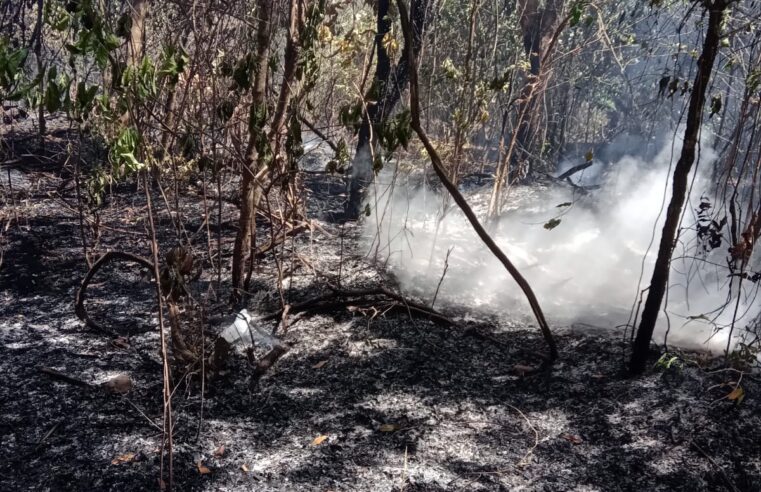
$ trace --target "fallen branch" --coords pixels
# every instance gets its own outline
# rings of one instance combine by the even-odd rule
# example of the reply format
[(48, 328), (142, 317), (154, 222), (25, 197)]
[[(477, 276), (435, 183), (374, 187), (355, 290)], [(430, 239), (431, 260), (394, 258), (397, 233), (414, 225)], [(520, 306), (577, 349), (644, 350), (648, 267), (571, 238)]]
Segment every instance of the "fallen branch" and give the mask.
[(274, 346), (268, 353), (263, 356), (256, 362), (252, 378), (252, 384), (254, 384), (284, 355), (290, 350), (286, 345), (280, 344)]
[(68, 375), (57, 370), (53, 369), (49, 367), (38, 367), (38, 371), (43, 373), (49, 376), (54, 379), (70, 384), (77, 386), (82, 387), (89, 389), (93, 389), (97, 387), (90, 383), (85, 381)]
[(154, 267), (152, 262), (140, 256), (125, 252), (111, 251), (101, 256), (90, 269), (83, 280), (77, 292), (75, 300), (75, 312), (78, 318), (84, 322), (86, 326), (109, 335), (115, 335), (114, 331), (99, 324), (90, 317), (84, 304), (86, 299), (87, 288), (95, 274), (108, 263), (118, 260), (135, 263), (149, 270), (153, 276)]
[(559, 176), (554, 179), (563, 180), (571, 176), (576, 173), (586, 169), (593, 165), (594, 161), (590, 160), (575, 166), (566, 171)]
[(326, 143), (334, 152), (338, 152), (339, 150), (338, 146), (333, 142), (312, 123), (309, 120), (302, 116), (299, 116), (299, 118), (315, 135)]
[[(343, 289), (331, 284), (326, 284), (332, 292), (314, 297), (298, 303), (290, 304), (288, 308), (290, 314), (324, 312), (329, 312), (336, 309), (352, 306), (366, 308), (378, 303), (393, 301), (386, 309), (406, 311), (410, 316), (415, 313), (444, 325), (455, 326), (455, 322), (439, 312), (421, 303), (406, 298), (400, 294), (383, 287), (369, 289), (355, 290)], [(275, 312), (262, 316), (259, 321), (280, 321), (283, 314), (283, 308)]]
[(281, 244), (287, 239), (293, 235), (295, 235), (310, 229), (310, 223), (303, 222), (281, 232), (279, 231), (268, 243), (258, 247), (254, 253), (254, 257), (258, 259), (264, 257), (267, 253)]

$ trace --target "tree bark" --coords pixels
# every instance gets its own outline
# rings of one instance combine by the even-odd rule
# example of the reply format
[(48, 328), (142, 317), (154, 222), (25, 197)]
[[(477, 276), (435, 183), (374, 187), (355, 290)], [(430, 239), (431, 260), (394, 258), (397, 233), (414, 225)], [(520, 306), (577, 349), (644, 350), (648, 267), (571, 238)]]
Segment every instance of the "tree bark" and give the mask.
[[(512, 163), (517, 165), (528, 158), (527, 148), (529, 139), (533, 132), (533, 124), (536, 116), (531, 111), (539, 93), (543, 66), (556, 43), (559, 35), (570, 20), (568, 15), (558, 24), (557, 15), (562, 8), (563, 0), (550, 0), (542, 7), (537, 0), (528, 0), (520, 3), (521, 15), (520, 21), (523, 37), (524, 49), (530, 64), (530, 70), (518, 100), (515, 127), (505, 154), (498, 165), (487, 214), (489, 219), (495, 219), (501, 208), (501, 198), (504, 187), (510, 178)], [(527, 174), (530, 168), (524, 165), (522, 170), (518, 168), (518, 175)]]
[(542, 63), (544, 55), (558, 21), (558, 15), (563, 6), (563, 0), (549, 0), (542, 2), (535, 0), (528, 0), (522, 4), (523, 9), (520, 21), (522, 32), (524, 49), (529, 60), (530, 70), (518, 107), (518, 115), (525, 115), (517, 122), (517, 152), (514, 156), (518, 161), (525, 162), (523, 173), (528, 173), (530, 169), (529, 163), (525, 161), (529, 158), (529, 151), (530, 141), (535, 131), (536, 115), (531, 112), (537, 98), (538, 91), (534, 90), (533, 85), (538, 83), (543, 68)]
[(646, 367), (650, 344), (660, 309), (668, 284), (671, 257), (677, 236), (677, 230), (686, 197), (690, 172), (696, 156), (696, 152), (708, 85), (720, 42), (721, 26), (724, 14), (731, 0), (717, 0), (704, 3), (709, 12), (708, 24), (702, 52), (697, 63), (697, 69), (689, 104), (682, 150), (674, 170), (671, 199), (668, 207), (657, 256), (641, 320), (634, 343), (630, 366), (630, 371), (633, 375), (642, 373)]
[[(367, 188), (372, 181), (374, 175), (372, 158), (378, 135), (373, 130), (384, 124), (398, 101), (407, 82), (409, 73), (408, 62), (402, 54), (392, 74), (390, 59), (382, 43), (383, 37), (390, 31), (391, 21), (388, 16), (389, 0), (379, 0), (377, 15), (376, 54), (376, 68), (371, 89), (365, 99), (373, 102), (367, 106), (359, 132), (349, 187), (349, 196), (345, 211), (345, 219), (355, 220), (359, 217), (361, 205)], [(412, 7), (412, 26), (413, 33), (410, 43), (411, 48), (417, 57), (422, 47), (422, 39), (429, 19), (428, 12), (429, 0), (414, 0)]]
[(241, 171), (241, 194), (239, 226), (234, 245), (232, 272), (233, 299), (237, 301), (241, 295), (240, 291), (250, 257), (253, 235), (255, 228), (256, 204), (258, 204), (259, 182), (263, 176), (257, 176), (258, 164), (258, 157), (257, 142), (264, 130), (263, 123), (255, 124), (266, 111), (266, 88), (268, 65), (268, 56), (271, 38), (270, 31), (271, 17), (272, 13), (270, 0), (259, 0), (257, 12), (258, 17), (257, 34), (257, 44), (255, 58), (255, 77), (252, 89), (252, 99), (249, 118), (249, 139), (246, 156), (246, 161)]
[[(40, 77), (39, 88), (40, 94), (44, 94), (44, 76), (45, 66), (42, 58), (43, 22), (44, 0), (38, 0), (37, 5), (37, 14), (36, 25), (34, 34), (35, 40), (34, 49), (37, 65), (38, 74)], [(39, 134), (42, 148), (44, 149), (44, 137), (46, 133), (46, 123), (44, 115), (45, 104), (39, 104), (38, 113)]]
[(144, 54), (145, 18), (146, 20), (148, 9), (148, 0), (134, 0), (131, 6), (131, 17), (130, 38), (128, 48), (130, 63), (133, 66), (138, 65)]

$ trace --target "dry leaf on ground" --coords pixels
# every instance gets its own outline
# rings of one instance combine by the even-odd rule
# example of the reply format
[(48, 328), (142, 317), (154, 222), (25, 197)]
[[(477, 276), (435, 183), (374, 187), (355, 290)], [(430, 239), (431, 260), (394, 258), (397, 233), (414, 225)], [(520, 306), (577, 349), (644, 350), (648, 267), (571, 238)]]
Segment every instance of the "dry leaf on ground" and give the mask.
[(571, 434), (563, 434), (561, 437), (575, 445), (578, 445), (584, 442), (582, 438), (580, 436)]
[(129, 376), (124, 374), (120, 374), (109, 380), (101, 384), (102, 387), (108, 391), (119, 394), (125, 394), (132, 390), (133, 384)]
[(111, 462), (112, 465), (116, 465), (125, 463), (129, 463), (135, 460), (136, 454), (137, 453), (131, 452), (127, 453), (125, 453), (114, 458)]

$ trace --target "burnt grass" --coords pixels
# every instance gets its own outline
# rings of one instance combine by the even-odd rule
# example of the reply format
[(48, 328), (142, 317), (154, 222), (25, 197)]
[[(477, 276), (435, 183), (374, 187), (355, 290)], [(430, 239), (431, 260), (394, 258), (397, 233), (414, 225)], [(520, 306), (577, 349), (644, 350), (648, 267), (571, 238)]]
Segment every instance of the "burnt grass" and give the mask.
[[(174, 478), (176, 490), (560, 490), (761, 490), (761, 385), (753, 375), (743, 375), (744, 398), (740, 404), (724, 398), (739, 375), (698, 354), (681, 353), (682, 363), (629, 379), (623, 371), (626, 353), (620, 332), (592, 333), (556, 326), (561, 359), (548, 371), (525, 375), (521, 366), (536, 364), (545, 346), (535, 327), (525, 320), (493, 319), (461, 308), (444, 311), (457, 322), (451, 327), (400, 312), (365, 313), (338, 307), (328, 312), (294, 319), (284, 339), (292, 348), (257, 384), (251, 384), (252, 370), (240, 349), (233, 354), (226, 372), (206, 384), (203, 397), (198, 379), (180, 380), (174, 395)], [(107, 321), (115, 336), (88, 330), (75, 316), (72, 300), (86, 271), (71, 166), (65, 164), (65, 141), (50, 137), (44, 158), (32, 158), (35, 142), (20, 138), (6, 155), (2, 171), (3, 198), (0, 281), (0, 427), (3, 455), (0, 461), (0, 490), (158, 490), (161, 439), (162, 385), (155, 298), (146, 277), (133, 266), (114, 266), (98, 274), (91, 287), (88, 306), (94, 318)], [(340, 280), (344, 287), (394, 286), (357, 247), (358, 227), (330, 220), (341, 208), (342, 179), (314, 172), (305, 178), (311, 214), (320, 226), (283, 245), (287, 301), (294, 303), (325, 292), (323, 279)], [(233, 308), (227, 305), (229, 269), (223, 265), (221, 290), (208, 254), (215, 254), (217, 229), (221, 229), (224, 265), (228, 265), (236, 225), (235, 188), (228, 175), (221, 225), (210, 212), (211, 249), (206, 244), (203, 201), (198, 183), (184, 184), (180, 201), (186, 233), (206, 271), (192, 287), (213, 320), (205, 328), (216, 332), (232, 320)], [(117, 186), (100, 211), (100, 237), (95, 251), (121, 250), (149, 257), (144, 192), (133, 184)], [(262, 293), (244, 307), (255, 313), (270, 312), (279, 305), (274, 262), (269, 254), (254, 269), (254, 285)], [(125, 397), (61, 382), (38, 370), (45, 366), (95, 384), (118, 374), (128, 374), (135, 386)], [(162, 197), (154, 190), (161, 244), (169, 248), (178, 240)], [(210, 203), (215, 211), (215, 188), (209, 185)], [(312, 169), (319, 169), (320, 157), (312, 155)]]

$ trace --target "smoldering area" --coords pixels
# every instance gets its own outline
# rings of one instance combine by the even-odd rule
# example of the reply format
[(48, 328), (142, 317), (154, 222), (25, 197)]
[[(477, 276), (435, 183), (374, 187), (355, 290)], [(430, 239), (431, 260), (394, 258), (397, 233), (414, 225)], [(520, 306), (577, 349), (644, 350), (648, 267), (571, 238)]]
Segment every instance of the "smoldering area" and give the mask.
[[(572, 176), (575, 185), (600, 185), (585, 192), (576, 187), (547, 180), (528, 186), (517, 185), (510, 188), (501, 215), (495, 220), (486, 220), (491, 184), (461, 183), (460, 189), (500, 247), (532, 285), (548, 318), (555, 326), (604, 331), (614, 336), (630, 334), (650, 279), (671, 190), (671, 175), (681, 149), (681, 130), (670, 130), (646, 141), (639, 137), (624, 136), (606, 146), (590, 167)], [(398, 165), (379, 174), (368, 202), (371, 214), (365, 218), (365, 251), (386, 266), (406, 291), (443, 307), (457, 308), (506, 320), (531, 322), (530, 308), (517, 285), (477, 236), (461, 211), (419, 166)], [(758, 284), (730, 275), (727, 260), (731, 245), (725, 230), (721, 232), (721, 245), (710, 245), (697, 229), (706, 218), (699, 213), (715, 203), (710, 177), (716, 156), (709, 130), (702, 131), (699, 159), (693, 170), (688, 201), (683, 212), (678, 241), (673, 255), (666, 309), (662, 310), (654, 341), (719, 353), (729, 347), (736, 345), (759, 321)], [(761, 267), (761, 256), (756, 250), (745, 271), (758, 271)], [(558, 165), (556, 176), (579, 163), (578, 159), (565, 159)]]

